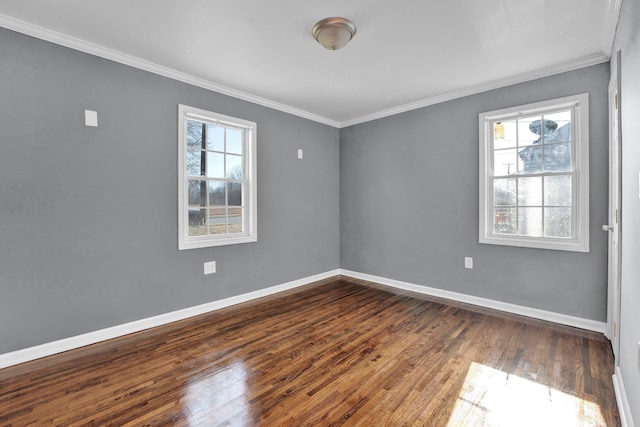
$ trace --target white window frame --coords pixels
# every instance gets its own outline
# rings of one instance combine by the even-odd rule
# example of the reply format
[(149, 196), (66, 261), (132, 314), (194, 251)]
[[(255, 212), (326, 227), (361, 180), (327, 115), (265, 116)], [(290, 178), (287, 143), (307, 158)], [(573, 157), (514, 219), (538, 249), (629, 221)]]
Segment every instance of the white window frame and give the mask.
[[(479, 116), (480, 153), (479, 172), (479, 243), (488, 244), (582, 252), (589, 252), (589, 100), (588, 93), (576, 95), (540, 102), (482, 113)], [(539, 114), (543, 114), (572, 108), (572, 129), (571, 134), (572, 142), (572, 160), (574, 167), (572, 187), (573, 193), (572, 238), (536, 237), (499, 234), (493, 232), (494, 221), (493, 214), (493, 145), (494, 131), (492, 123)]]
[[(257, 123), (201, 109), (180, 104), (178, 108), (178, 235), (178, 246), (179, 250), (219, 246), (252, 242), (257, 242), (257, 203), (256, 158)], [(242, 205), (245, 210), (243, 217), (243, 232), (201, 236), (189, 236), (189, 200), (188, 183), (189, 179), (186, 166), (187, 148), (187, 121), (190, 119), (214, 125), (219, 125), (244, 130), (243, 149), (243, 174)]]

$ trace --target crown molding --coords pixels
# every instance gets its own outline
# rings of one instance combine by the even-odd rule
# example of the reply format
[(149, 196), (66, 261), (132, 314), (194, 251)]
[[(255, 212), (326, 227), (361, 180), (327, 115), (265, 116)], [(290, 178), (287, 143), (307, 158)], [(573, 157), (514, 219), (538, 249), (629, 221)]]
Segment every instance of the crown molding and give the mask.
[(33, 24), (0, 14), (0, 27), (1, 27), (69, 48), (106, 59), (155, 74), (199, 87), (283, 112), (338, 128), (340, 123), (334, 120), (311, 113), (307, 111), (222, 85), (148, 61), (77, 38), (44, 28)]
[(622, 0), (610, 0), (606, 18), (604, 24), (601, 42), (601, 46), (602, 52), (609, 57), (611, 56), (616, 33), (618, 23), (621, 11)]
[(265, 98), (219, 84), (114, 50), (4, 15), (0, 14), (0, 26), (20, 33), (139, 69), (209, 90), (300, 117), (337, 128), (343, 128), (367, 122), (475, 94), (590, 66), (608, 61), (620, 11), (621, 0), (611, 0), (602, 40), (603, 52), (552, 66), (517, 75), (448, 92), (344, 121), (338, 121)]
[(360, 117), (340, 122), (341, 128), (363, 123), (413, 110), (468, 96), (516, 84), (534, 80), (606, 62), (609, 60), (609, 56), (601, 53), (596, 54), (560, 64), (524, 73), (461, 89), (448, 92), (414, 102), (402, 105)]

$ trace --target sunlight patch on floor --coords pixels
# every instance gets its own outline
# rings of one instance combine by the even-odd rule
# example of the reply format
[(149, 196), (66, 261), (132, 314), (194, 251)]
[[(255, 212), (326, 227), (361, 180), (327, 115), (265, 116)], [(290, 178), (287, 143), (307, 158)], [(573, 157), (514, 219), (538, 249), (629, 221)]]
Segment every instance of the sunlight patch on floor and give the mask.
[(220, 424), (225, 425), (242, 426), (249, 425), (250, 416), (249, 405), (247, 401), (247, 369), (243, 363), (236, 363), (218, 372), (195, 379), (188, 385), (183, 398), (183, 413), (188, 420), (190, 426), (216, 425)]
[(564, 427), (581, 426), (606, 426), (599, 407), (596, 403), (571, 395), (528, 379), (522, 378), (475, 362), (470, 365), (464, 384), (449, 421), (448, 427), (473, 426), (509, 427), (513, 426), (526, 427), (545, 427), (560, 426)]

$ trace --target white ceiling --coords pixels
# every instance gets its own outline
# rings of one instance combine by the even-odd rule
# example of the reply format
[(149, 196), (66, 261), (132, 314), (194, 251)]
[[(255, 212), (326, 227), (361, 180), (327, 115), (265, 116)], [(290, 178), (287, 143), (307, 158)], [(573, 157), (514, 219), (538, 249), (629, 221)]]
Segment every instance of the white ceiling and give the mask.
[[(621, 0), (452, 0), (438, 1), (416, 0), (181, 0), (1, 0), (0, 5), (0, 26), (11, 29), (264, 105), (339, 127), (370, 120), (465, 95), (606, 61), (609, 57)], [(357, 23), (357, 34), (350, 44), (338, 51), (326, 51), (311, 37), (311, 27), (319, 20), (329, 16), (343, 16)]]

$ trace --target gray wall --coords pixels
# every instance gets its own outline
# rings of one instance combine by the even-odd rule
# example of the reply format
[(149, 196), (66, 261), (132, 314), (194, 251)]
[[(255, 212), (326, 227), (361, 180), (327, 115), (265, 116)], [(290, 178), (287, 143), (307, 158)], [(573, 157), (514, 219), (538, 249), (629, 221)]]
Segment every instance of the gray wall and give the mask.
[[(339, 130), (5, 30), (0, 28), (0, 323), (0, 354), (259, 289), (343, 267), (347, 269), (596, 320), (606, 319), (606, 235), (598, 229), (606, 220), (607, 153), (606, 90), (609, 69), (606, 64), (480, 94)], [(478, 113), (485, 111), (589, 91), (591, 104), (591, 253), (584, 254), (478, 244)], [(177, 251), (177, 107), (178, 102), (258, 122), (258, 243), (184, 251)], [(98, 110), (100, 127), (91, 129), (83, 125), (83, 110)], [(204, 277), (201, 263), (216, 259), (219, 273)], [(474, 256), (475, 270), (463, 269), (463, 256)], [(305, 149), (304, 160), (296, 160), (296, 148)]]
[(624, 0), (614, 48), (614, 52), (621, 51), (621, 92), (622, 164), (622, 245), (620, 345), (619, 362), (623, 380), (635, 425), (640, 426), (640, 357), (638, 348), (640, 340), (640, 205), (638, 175), (640, 171), (640, 44), (640, 5), (638, 1)]
[[(341, 267), (350, 270), (599, 321), (606, 321), (607, 265), (607, 235), (599, 229), (607, 220), (607, 182), (608, 160), (607, 87), (609, 75), (608, 63), (487, 92), (343, 129), (341, 133)], [(478, 113), (585, 92), (590, 95), (590, 253), (580, 253), (478, 244), (478, 158), (479, 152)], [(474, 257), (474, 270), (464, 270), (464, 256)]]
[[(337, 129), (135, 69), (5, 30), (0, 28), (0, 354), (232, 296), (339, 268), (339, 133)], [(258, 242), (223, 247), (177, 251), (177, 105), (181, 103), (258, 122)], [(84, 109), (98, 110), (99, 128), (84, 127)], [(218, 273), (204, 277), (203, 261), (217, 260)], [(297, 148), (304, 149), (304, 160), (297, 160)]]

